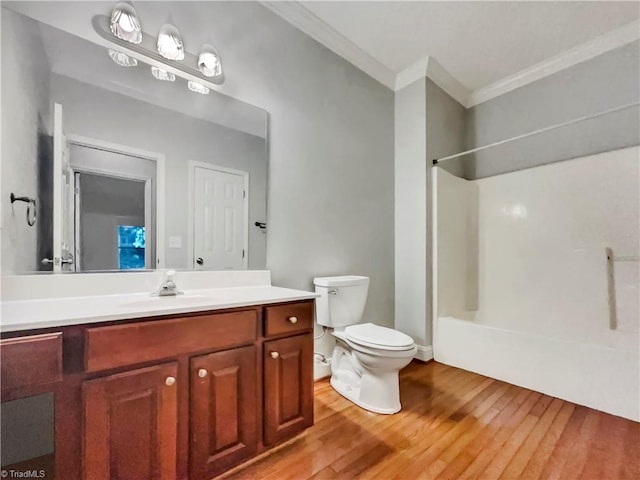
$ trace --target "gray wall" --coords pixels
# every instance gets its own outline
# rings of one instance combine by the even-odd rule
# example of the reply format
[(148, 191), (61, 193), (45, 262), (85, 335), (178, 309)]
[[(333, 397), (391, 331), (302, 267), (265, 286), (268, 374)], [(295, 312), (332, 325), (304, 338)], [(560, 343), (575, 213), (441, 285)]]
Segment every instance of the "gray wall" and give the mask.
[[(640, 97), (640, 42), (634, 42), (478, 105), (468, 110), (468, 148), (480, 146), (535, 130), (637, 101)], [(547, 163), (601, 152), (638, 144), (640, 140), (639, 110), (635, 107), (622, 112), (587, 121), (487, 151), (467, 160), (466, 177), (479, 178)]]
[[(66, 132), (136, 148), (164, 154), (166, 158), (165, 235), (165, 266), (172, 268), (192, 268), (188, 257), (188, 161), (193, 160), (249, 172), (249, 269), (264, 269), (266, 265), (266, 236), (253, 223), (264, 220), (266, 216), (267, 163), (265, 139), (182, 114), (59, 75), (53, 74), (51, 82), (51, 100), (62, 104), (64, 108)], [(182, 236), (182, 249), (168, 248), (168, 236)]]
[(2, 107), (1, 184), (3, 196), (1, 203), (1, 272), (24, 272), (37, 270), (37, 226), (29, 227), (25, 219), (27, 204), (17, 202), (12, 206), (8, 200), (11, 191), (20, 196), (38, 197), (37, 163), (38, 159), (38, 133), (48, 133), (49, 121), (49, 109), (48, 88), (49, 70), (47, 57), (37, 29), (37, 23), (2, 8), (2, 20), (1, 56), (2, 60), (1, 77), (2, 86), (1, 99)]
[(313, 276), (359, 274), (371, 277), (365, 320), (383, 325), (393, 325), (394, 281), (394, 248), (393, 121), (394, 93), (258, 4), (235, 2), (225, 6), (230, 17), (251, 32), (250, 48), (235, 52), (234, 62), (243, 63), (252, 73), (246, 79), (246, 99), (270, 112), (269, 158), (268, 249), (267, 267), (271, 270), (274, 284), (294, 288), (311, 289)]

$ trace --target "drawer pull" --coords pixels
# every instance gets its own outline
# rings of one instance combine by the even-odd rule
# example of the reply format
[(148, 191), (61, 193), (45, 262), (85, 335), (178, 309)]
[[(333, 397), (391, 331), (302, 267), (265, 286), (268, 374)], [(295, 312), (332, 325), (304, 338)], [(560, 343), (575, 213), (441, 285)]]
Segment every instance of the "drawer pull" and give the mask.
[(165, 384), (168, 386), (172, 386), (174, 385), (176, 381), (175, 377), (169, 376), (168, 376), (165, 381)]
[(206, 377), (208, 373), (206, 369), (199, 369), (198, 371), (198, 375), (201, 379), (202, 378)]
[(279, 358), (279, 353), (276, 351), (272, 352), (270, 354), (273, 359), (275, 359)]
[(292, 324), (296, 324), (298, 322), (298, 318), (296, 316), (292, 316), (288, 318), (288, 321)]

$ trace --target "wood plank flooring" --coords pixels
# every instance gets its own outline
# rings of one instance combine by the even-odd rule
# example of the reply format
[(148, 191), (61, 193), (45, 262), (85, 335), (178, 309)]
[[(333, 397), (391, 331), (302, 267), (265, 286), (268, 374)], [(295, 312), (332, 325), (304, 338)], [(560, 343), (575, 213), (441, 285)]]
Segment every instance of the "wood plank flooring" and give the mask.
[(401, 372), (401, 399), (404, 410), (392, 416), (378, 415), (362, 410), (336, 393), (326, 380), (315, 385), (315, 425), (294, 440), (257, 460), (226, 475), (225, 479), (295, 480), (302, 479), (518, 479), (605, 480), (640, 479), (640, 424), (469, 372), (433, 362), (426, 364), (414, 362)]

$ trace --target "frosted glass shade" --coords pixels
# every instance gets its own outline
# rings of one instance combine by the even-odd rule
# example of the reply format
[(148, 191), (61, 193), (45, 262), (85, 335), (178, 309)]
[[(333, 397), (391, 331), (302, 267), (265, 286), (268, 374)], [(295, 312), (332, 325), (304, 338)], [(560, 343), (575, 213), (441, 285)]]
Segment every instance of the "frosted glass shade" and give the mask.
[(173, 82), (176, 78), (175, 74), (172, 73), (162, 69), (155, 66), (151, 66), (151, 70), (152, 74), (155, 78), (159, 80)]
[(109, 55), (114, 62), (121, 66), (126, 67), (135, 67), (138, 63), (136, 59), (129, 56), (121, 52), (116, 51), (112, 49), (108, 49)]
[(219, 76), (222, 72), (222, 68), (220, 58), (217, 52), (213, 46), (206, 44), (202, 48), (198, 60), (198, 68), (206, 77), (214, 77)]
[(157, 50), (160, 55), (170, 60), (183, 60), (185, 57), (183, 41), (179, 31), (176, 27), (170, 24), (166, 24), (161, 27), (157, 42)]
[(188, 81), (188, 87), (191, 91), (202, 94), (207, 94), (211, 91), (210, 90), (209, 88), (197, 82), (193, 81)]
[(123, 2), (117, 4), (112, 11), (110, 22), (110, 27), (111, 31), (116, 37), (134, 44), (139, 44), (142, 40), (142, 32), (140, 23), (136, 11), (133, 6)]

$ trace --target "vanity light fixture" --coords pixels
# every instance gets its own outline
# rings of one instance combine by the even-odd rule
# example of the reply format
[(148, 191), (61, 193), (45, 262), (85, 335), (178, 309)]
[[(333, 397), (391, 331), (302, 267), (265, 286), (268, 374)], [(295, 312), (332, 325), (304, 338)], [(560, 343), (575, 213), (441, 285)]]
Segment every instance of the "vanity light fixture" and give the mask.
[(189, 90), (190, 90), (197, 93), (207, 95), (210, 91), (210, 89), (204, 85), (200, 83), (193, 81), (189, 80), (188, 82), (188, 86)]
[(213, 46), (209, 44), (206, 44), (202, 46), (198, 59), (198, 68), (202, 74), (208, 77), (216, 77), (221, 75), (222, 71), (222, 67), (219, 54)]
[(185, 56), (183, 41), (179, 31), (174, 25), (168, 24), (164, 24), (160, 30), (157, 41), (157, 50), (160, 55), (169, 60), (183, 60)]
[(135, 67), (138, 63), (136, 59), (125, 54), (112, 49), (108, 49), (109, 56), (114, 62), (123, 67)]
[(130, 43), (139, 44), (142, 40), (142, 32), (140, 23), (136, 11), (132, 5), (122, 2), (117, 4), (112, 11), (110, 22), (110, 28), (112, 33), (117, 37)]
[(174, 73), (167, 71), (155, 66), (151, 66), (151, 70), (152, 74), (155, 78), (159, 80), (171, 82), (175, 81), (176, 77)]

